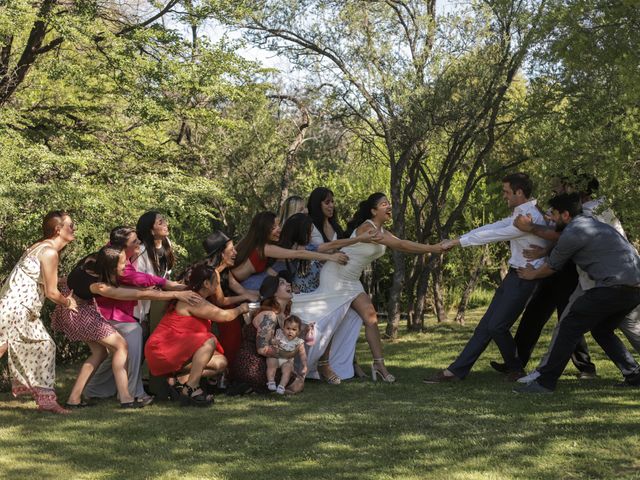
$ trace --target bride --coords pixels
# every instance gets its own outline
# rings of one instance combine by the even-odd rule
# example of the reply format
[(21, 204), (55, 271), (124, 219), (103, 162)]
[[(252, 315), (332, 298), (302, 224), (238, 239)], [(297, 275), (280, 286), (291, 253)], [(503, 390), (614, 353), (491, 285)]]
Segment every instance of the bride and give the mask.
[(316, 342), (308, 351), (309, 378), (318, 378), (317, 363), (329, 343), (332, 343), (329, 361), (331, 367), (340, 378), (345, 379), (354, 377), (353, 362), (356, 344), (362, 322), (365, 324), (365, 335), (373, 357), (371, 371), (374, 382), (379, 377), (386, 382), (394, 382), (395, 378), (385, 367), (376, 311), (369, 296), (365, 292), (360, 280), (363, 270), (375, 260), (383, 255), (387, 247), (402, 252), (419, 254), (443, 252), (440, 245), (429, 245), (400, 239), (383, 229), (383, 224), (391, 219), (391, 205), (384, 193), (374, 193), (361, 203), (355, 215), (348, 225), (348, 233), (353, 237), (370, 230), (372, 226), (378, 230), (381, 237), (376, 243), (359, 243), (343, 248), (342, 252), (349, 256), (349, 261), (345, 266), (334, 262), (327, 262), (321, 270), (318, 289), (311, 293), (294, 295), (291, 313), (296, 315), (308, 323), (316, 322)]

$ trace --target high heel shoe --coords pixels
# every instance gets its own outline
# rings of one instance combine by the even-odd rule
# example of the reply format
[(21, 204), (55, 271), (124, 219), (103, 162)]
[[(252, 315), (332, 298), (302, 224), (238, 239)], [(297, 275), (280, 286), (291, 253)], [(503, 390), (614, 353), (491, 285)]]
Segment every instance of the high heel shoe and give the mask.
[(376, 383), (378, 375), (382, 381), (386, 383), (394, 383), (396, 380), (394, 376), (390, 373), (385, 374), (378, 369), (377, 365), (384, 365), (384, 358), (374, 358), (371, 367), (372, 380)]
[(318, 369), (318, 373), (321, 379), (330, 385), (340, 385), (341, 381), (340, 377), (332, 370), (328, 360), (326, 361), (318, 361), (317, 364)]

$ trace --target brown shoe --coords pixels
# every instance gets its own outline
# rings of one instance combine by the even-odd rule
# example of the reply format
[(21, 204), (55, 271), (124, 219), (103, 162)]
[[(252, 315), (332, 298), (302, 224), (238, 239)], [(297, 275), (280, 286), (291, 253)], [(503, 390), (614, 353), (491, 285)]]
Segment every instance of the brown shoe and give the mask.
[(522, 370), (513, 370), (508, 372), (507, 373), (505, 379), (506, 381), (511, 382), (515, 382), (519, 379), (526, 376), (528, 374)]
[(423, 383), (430, 384), (461, 381), (461, 379), (453, 374), (449, 375), (445, 374), (445, 370), (441, 370), (431, 377), (427, 377), (423, 379)]

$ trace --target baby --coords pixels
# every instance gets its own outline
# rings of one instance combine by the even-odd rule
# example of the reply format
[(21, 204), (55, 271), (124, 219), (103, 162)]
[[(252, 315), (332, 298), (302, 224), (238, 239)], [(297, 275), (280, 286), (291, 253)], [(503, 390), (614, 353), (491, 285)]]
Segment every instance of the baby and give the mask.
[[(304, 340), (299, 337), (301, 329), (302, 323), (299, 317), (292, 315), (284, 320), (283, 328), (277, 330), (272, 342), (279, 350), (289, 352), (296, 352), (295, 357), (289, 358), (267, 358), (267, 388), (271, 391), (275, 391), (279, 394), (284, 394), (286, 386), (294, 370), (294, 362), (295, 358), (299, 359), (302, 368), (300, 374), (304, 377), (307, 372), (307, 363), (306, 352), (304, 346)], [(280, 383), (276, 388), (275, 378), (276, 372), (279, 367), (281, 371), (281, 376)]]

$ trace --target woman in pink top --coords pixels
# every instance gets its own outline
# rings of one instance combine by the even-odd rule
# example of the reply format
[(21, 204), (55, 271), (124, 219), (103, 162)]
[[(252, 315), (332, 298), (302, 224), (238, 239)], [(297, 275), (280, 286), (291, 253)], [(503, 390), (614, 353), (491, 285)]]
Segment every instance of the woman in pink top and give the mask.
[[(100, 312), (104, 317), (125, 339), (128, 345), (128, 353), (127, 368), (129, 376), (129, 391), (137, 400), (147, 404), (151, 403), (152, 398), (146, 394), (142, 385), (141, 364), (143, 351), (142, 334), (142, 329), (134, 315), (134, 309), (138, 302), (134, 300), (130, 301), (119, 300), (103, 297), (97, 297), (96, 302)], [(110, 244), (115, 247), (124, 249), (127, 259), (127, 263), (122, 273), (118, 278), (119, 284), (142, 288), (155, 287), (167, 290), (184, 290), (186, 286), (156, 276), (138, 272), (130, 261), (131, 257), (136, 256), (140, 243), (136, 234), (135, 229), (127, 227), (117, 227), (112, 230), (110, 237)], [(85, 396), (92, 398), (107, 398), (116, 394), (115, 382), (112, 371), (110, 358), (102, 363), (85, 389)]]

